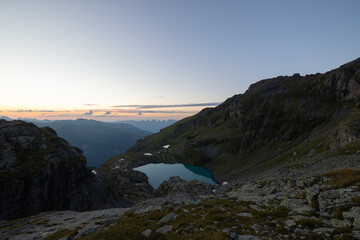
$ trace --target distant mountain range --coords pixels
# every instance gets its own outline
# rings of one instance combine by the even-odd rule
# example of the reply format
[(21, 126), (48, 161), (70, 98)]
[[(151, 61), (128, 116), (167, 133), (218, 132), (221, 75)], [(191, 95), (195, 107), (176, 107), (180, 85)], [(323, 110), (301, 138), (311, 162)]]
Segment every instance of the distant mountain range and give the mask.
[(152, 133), (151, 132), (145, 131), (125, 123), (109, 123), (92, 120), (80, 119), (75, 120), (59, 120), (51, 122), (33, 122), (36, 126), (43, 127), (48, 126), (52, 128), (57, 132), (59, 136), (67, 140), (72, 145), (78, 147), (84, 151), (83, 153), (87, 160), (87, 165), (96, 167), (100, 166), (103, 162), (112, 157), (124, 152), (140, 139)]
[[(24, 121), (33, 123), (39, 127), (43, 127), (47, 126), (53, 129), (57, 132), (58, 136), (63, 138), (68, 141), (71, 145), (75, 146), (83, 150), (83, 153), (87, 160), (87, 165), (97, 167), (99, 166), (108, 159), (124, 152), (140, 139), (152, 133), (151, 132), (143, 130), (126, 123), (111, 123), (92, 120), (81, 119), (73, 120), (58, 120), (54, 121), (48, 120), (26, 119), (18, 119)], [(4, 119), (9, 121), (13, 119), (3, 116), (0, 119)]]
[(147, 131), (154, 132), (154, 133), (158, 132), (162, 129), (171, 125), (178, 121), (174, 120), (138, 120), (129, 120), (127, 121), (117, 121), (120, 123), (127, 123), (132, 125), (136, 127)]

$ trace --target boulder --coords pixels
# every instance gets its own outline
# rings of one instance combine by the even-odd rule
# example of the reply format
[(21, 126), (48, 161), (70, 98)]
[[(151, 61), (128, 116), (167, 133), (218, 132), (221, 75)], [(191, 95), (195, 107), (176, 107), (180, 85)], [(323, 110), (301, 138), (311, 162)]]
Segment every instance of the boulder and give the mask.
[(333, 211), (334, 211), (335, 208), (348, 208), (357, 204), (353, 202), (352, 199), (360, 197), (360, 192), (355, 191), (351, 188), (340, 188), (338, 189), (328, 190), (323, 192), (319, 194), (318, 199), (320, 214), (321, 216), (330, 217), (334, 215)]
[(163, 182), (155, 192), (157, 196), (165, 196), (171, 194), (177, 194), (181, 193), (193, 195), (200, 195), (211, 194), (216, 185), (212, 184), (205, 183), (198, 180), (193, 180), (189, 182), (186, 181), (177, 176), (173, 177), (170, 177), (169, 180)]
[(301, 215), (314, 211), (315, 211), (315, 209), (308, 205), (305, 199), (286, 199), (282, 201), (280, 205), (290, 209), (292, 214), (296, 215), (300, 214)]
[(310, 186), (312, 187), (305, 188), (306, 194), (306, 198), (308, 202), (308, 203), (310, 206), (314, 206), (317, 200), (317, 197), (320, 191), (320, 189), (319, 185), (315, 184), (317, 185)]
[(343, 212), (343, 217), (346, 219), (352, 219), (353, 221), (353, 227), (356, 229), (360, 229), (360, 207), (353, 207), (347, 212)]
[(334, 228), (344, 228), (351, 227), (352, 225), (351, 221), (346, 219), (346, 220), (331, 219), (330, 222), (331, 226)]

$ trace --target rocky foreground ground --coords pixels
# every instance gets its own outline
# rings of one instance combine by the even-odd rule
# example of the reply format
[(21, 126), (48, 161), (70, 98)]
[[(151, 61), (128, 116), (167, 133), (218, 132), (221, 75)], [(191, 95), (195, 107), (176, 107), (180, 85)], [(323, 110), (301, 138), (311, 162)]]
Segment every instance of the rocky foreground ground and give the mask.
[(42, 213), (31, 217), (10, 221), (0, 221), (0, 239), (7, 239), (360, 239), (360, 170), (343, 169), (314, 177), (256, 180), (246, 183), (226, 182), (221, 185), (215, 185), (205, 184), (195, 181), (188, 183), (176, 177), (172, 178), (161, 185), (157, 191), (158, 197), (149, 199), (129, 208), (121, 208), (78, 213), (72, 211), (50, 212)]

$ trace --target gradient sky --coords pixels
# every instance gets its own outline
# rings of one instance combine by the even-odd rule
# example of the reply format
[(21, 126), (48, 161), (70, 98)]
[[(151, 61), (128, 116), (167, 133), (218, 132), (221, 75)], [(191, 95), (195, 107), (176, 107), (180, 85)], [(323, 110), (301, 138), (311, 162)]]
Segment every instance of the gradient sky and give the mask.
[[(74, 0), (68, 1), (42, 0), (0, 0), (0, 114), (13, 117), (62, 118), (82, 117), (117, 120), (122, 118), (153, 119), (178, 119), (192, 115), (204, 107), (221, 102), (235, 94), (242, 93), (254, 82), (279, 75), (308, 74), (327, 71), (360, 57), (360, 0), (313, 0), (309, 1), (275, 0), (223, 0), (150, 0), (108, 1)], [(154, 108), (141, 108), (150, 105)]]

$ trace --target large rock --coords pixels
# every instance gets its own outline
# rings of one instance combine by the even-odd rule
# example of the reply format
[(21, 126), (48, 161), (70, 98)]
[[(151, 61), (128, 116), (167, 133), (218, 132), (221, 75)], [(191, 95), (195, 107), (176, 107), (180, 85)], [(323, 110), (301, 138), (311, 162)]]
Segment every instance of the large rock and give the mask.
[(305, 189), (306, 191), (306, 198), (308, 202), (308, 204), (312, 206), (317, 205), (317, 197), (319, 193), (320, 189), (319, 185), (316, 184), (316, 185), (310, 187)]
[(212, 191), (216, 186), (217, 185), (205, 183), (197, 180), (193, 180), (189, 182), (186, 181), (177, 176), (176, 176), (174, 177), (169, 178), (169, 180), (163, 182), (156, 191), (155, 191), (158, 196), (165, 196), (169, 194), (176, 194), (181, 193), (193, 195), (197, 195), (201, 194), (203, 195), (212, 193)]
[(319, 194), (318, 198), (320, 214), (321, 216), (325, 216), (327, 217), (332, 216), (335, 214), (333, 212), (335, 208), (348, 208), (355, 205), (356, 203), (351, 200), (360, 197), (360, 192), (356, 191), (353, 190), (355, 189), (349, 188), (340, 188), (338, 189), (328, 190), (323, 192)]
[(15, 121), (9, 122), (4, 120), (0, 120), (0, 219), (12, 219), (30, 215), (43, 211), (54, 210), (74, 210), (81, 211), (115, 207), (124, 207), (130, 205), (129, 201), (124, 200), (119, 194), (114, 184), (110, 183), (106, 177), (100, 172), (86, 167), (86, 161), (80, 149), (74, 148), (66, 141), (58, 137), (55, 131), (49, 128), (39, 128), (32, 124), (21, 121)]
[(308, 205), (305, 199), (284, 199), (286, 200), (282, 201), (280, 205), (286, 207), (286, 208), (291, 210), (293, 214), (301, 214), (299, 215), (307, 214), (307, 213), (315, 211), (315, 209)]
[(360, 207), (353, 207), (347, 212), (343, 212), (343, 217), (346, 219), (353, 219), (353, 227), (356, 229), (360, 229)]

